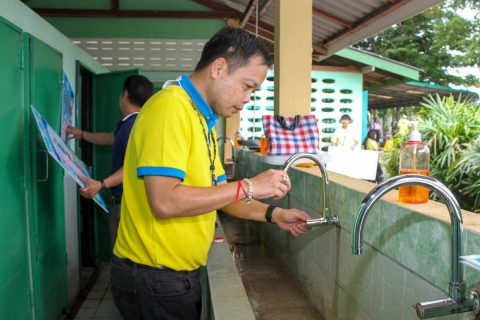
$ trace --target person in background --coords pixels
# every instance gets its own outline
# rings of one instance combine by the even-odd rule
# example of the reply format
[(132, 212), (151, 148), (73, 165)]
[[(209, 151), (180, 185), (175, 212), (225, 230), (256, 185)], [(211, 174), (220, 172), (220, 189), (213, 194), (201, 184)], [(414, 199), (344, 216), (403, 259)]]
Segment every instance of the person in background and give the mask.
[(374, 130), (376, 134), (376, 140), (378, 144), (380, 138), (382, 134), (382, 127), (379, 121), (379, 118), (375, 116), (374, 121), (371, 125), (371, 126), (370, 130)]
[[(363, 143), (363, 150), (379, 151), (378, 143), (376, 137), (377, 134), (375, 130), (372, 129), (368, 131), (367, 136), (364, 140)], [(375, 180), (370, 182), (381, 183), (383, 180), (383, 170), (379, 161), (377, 161), (377, 165), (376, 176)]]
[(296, 236), (309, 232), (305, 222), (309, 217), (305, 212), (295, 209), (284, 209), (257, 201), (270, 198), (279, 199), (285, 196), (292, 186), (287, 174), (281, 170), (268, 170), (248, 179), (228, 183), (218, 154), (217, 137), (214, 126), (219, 117), (228, 118), (242, 110), (253, 92), (258, 89), (266, 77), (267, 71), (273, 62), (266, 46), (255, 36), (240, 28), (224, 27), (205, 44), (201, 57), (193, 73), (188, 77), (184, 75), (173, 81), (167, 81), (162, 89), (147, 102), (139, 114), (132, 131), (125, 158), (124, 169), (124, 190), (118, 236), (111, 262), (111, 288), (114, 301), (123, 319), (199, 319), (201, 312), (201, 291), (197, 268), (207, 265), (207, 255), (214, 238), (216, 211), (220, 209), (228, 214), (239, 218), (272, 223)]
[(123, 164), (128, 140), (135, 120), (144, 103), (153, 95), (154, 88), (153, 83), (149, 81), (146, 77), (139, 75), (133, 75), (126, 78), (119, 101), (120, 110), (123, 116), (118, 122), (115, 132), (105, 133), (95, 133), (80, 130), (72, 126), (67, 126), (65, 129), (70, 138), (81, 139), (99, 145), (113, 145), (113, 151), (111, 171), (111, 175), (103, 179), (99, 180), (90, 179), (85, 177), (78, 177), (85, 182), (85, 187), (80, 189), (80, 195), (86, 198), (93, 198), (98, 193), (110, 188), (112, 193), (112, 206), (110, 210), (110, 216), (109, 227), (112, 252), (116, 240), (118, 227), (120, 218), (120, 207), (123, 191)]
[(383, 150), (393, 150), (394, 148), (394, 142), (395, 144), (394, 138), (390, 137), (388, 137), (387, 136), (386, 141), (384, 145)]
[(333, 146), (344, 147), (351, 148), (353, 151), (358, 142), (359, 142), (358, 138), (354, 135), (348, 127), (351, 122), (351, 117), (347, 114), (343, 114), (341, 118), (342, 127), (337, 129), (334, 133), (331, 140)]
[(409, 127), (408, 119), (407, 115), (404, 114), (400, 120), (398, 121), (397, 125), (398, 129), (398, 133), (402, 135), (406, 135)]

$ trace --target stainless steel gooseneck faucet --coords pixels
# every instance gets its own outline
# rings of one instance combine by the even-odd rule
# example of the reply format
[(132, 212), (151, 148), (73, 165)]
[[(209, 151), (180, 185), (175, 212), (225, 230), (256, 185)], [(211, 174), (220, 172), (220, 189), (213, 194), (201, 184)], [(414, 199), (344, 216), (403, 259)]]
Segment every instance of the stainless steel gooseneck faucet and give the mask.
[(233, 162), (235, 162), (234, 151), (235, 146), (233, 140), (226, 136), (222, 136), (217, 138), (217, 142), (223, 139), (224, 140), (228, 140), (230, 142), (232, 149), (232, 158), (230, 159), (226, 159), (226, 161), (231, 160)]
[(339, 219), (338, 215), (330, 216), (327, 194), (328, 194), (328, 178), (327, 171), (324, 165), (318, 157), (312, 154), (308, 153), (297, 153), (289, 158), (284, 164), (282, 170), (288, 173), (288, 170), (294, 162), (300, 159), (304, 158), (309, 159), (315, 162), (320, 169), (322, 174), (323, 182), (323, 188), (322, 192), (323, 200), (323, 209), (321, 218), (311, 219), (307, 220), (306, 224), (309, 228), (313, 227), (337, 224), (339, 223)]
[(389, 191), (400, 186), (411, 185), (417, 185), (425, 187), (437, 193), (447, 206), (450, 215), (452, 232), (451, 253), (452, 258), (451, 265), (451, 279), (449, 283), (449, 290), (450, 298), (425, 302), (419, 302), (415, 305), (417, 316), (421, 319), (425, 319), (445, 315), (472, 311), (477, 315), (480, 311), (480, 300), (479, 293), (475, 291), (466, 292), (466, 284), (464, 278), (463, 266), (460, 262), (460, 256), (463, 255), (463, 241), (462, 237), (463, 227), (463, 220), (461, 211), (457, 201), (449, 189), (437, 180), (428, 176), (413, 174), (406, 174), (397, 176), (389, 179), (378, 185), (369, 192), (362, 202), (355, 217), (352, 234), (352, 253), (358, 255), (363, 253), (363, 230), (368, 213), (377, 200)]

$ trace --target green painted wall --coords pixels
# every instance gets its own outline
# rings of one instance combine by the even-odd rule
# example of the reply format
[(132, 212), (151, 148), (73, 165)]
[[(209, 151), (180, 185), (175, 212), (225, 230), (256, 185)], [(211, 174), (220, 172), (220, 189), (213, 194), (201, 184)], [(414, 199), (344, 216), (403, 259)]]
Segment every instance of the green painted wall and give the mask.
[[(77, 18), (47, 17), (44, 19), (70, 38), (164, 38), (187, 39), (208, 39), (225, 24), (225, 20), (187, 19), (138, 19), (110, 18)], [(185, 10), (198, 11), (210, 11), (212, 10), (189, 0), (158, 0), (154, 1), (148, 0), (121, 0), (120, 5), (120, 10), (152, 10), (175, 11)], [(110, 10), (110, 0), (88, 0), (84, 1), (66, 0), (31, 0), (26, 3), (30, 8), (48, 8), (81, 9)]]

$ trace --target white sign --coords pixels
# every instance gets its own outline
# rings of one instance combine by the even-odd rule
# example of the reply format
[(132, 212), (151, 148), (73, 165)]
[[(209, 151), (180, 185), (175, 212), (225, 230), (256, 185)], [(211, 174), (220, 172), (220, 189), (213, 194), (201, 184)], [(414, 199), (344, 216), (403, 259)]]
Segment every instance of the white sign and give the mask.
[(363, 150), (339, 147), (335, 146), (329, 146), (328, 151), (328, 155), (331, 156), (331, 161), (327, 163), (327, 170), (349, 176), (354, 178), (366, 180), (375, 180), (378, 161), (379, 161), (379, 152), (377, 151)]

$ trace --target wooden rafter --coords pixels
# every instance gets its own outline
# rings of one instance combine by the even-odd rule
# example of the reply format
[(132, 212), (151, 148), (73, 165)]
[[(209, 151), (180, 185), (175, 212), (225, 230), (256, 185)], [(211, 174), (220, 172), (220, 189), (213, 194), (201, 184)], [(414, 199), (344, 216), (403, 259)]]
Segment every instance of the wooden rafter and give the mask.
[(150, 10), (103, 10), (81, 9), (59, 9), (37, 8), (33, 8), (31, 9), (41, 16), (56, 17), (84, 17), (107, 18), (161, 18), (184, 19), (240, 19), (241, 13), (232, 10), (228, 11), (172, 11)]
[(232, 8), (228, 6), (212, 0), (192, 0), (192, 2), (194, 2), (211, 9), (217, 11), (232, 11)]
[(385, 83), (381, 78), (377, 78), (366, 74), (363, 74), (363, 79), (370, 82), (376, 83), (382, 85), (386, 84)]
[(258, 18), (260, 19), (266, 12), (269, 8), (274, 2), (274, 0), (267, 0), (265, 4), (263, 6), (259, 11)]
[(250, 0), (240, 20), (240, 27), (242, 27), (243, 28), (249, 19), (252, 14), (253, 11), (258, 4), (258, 1), (260, 0)]
[(355, 22), (351, 28), (346, 28), (324, 40), (323, 45), (327, 47), (336, 42), (342, 39), (352, 33), (359, 30), (365, 26), (377, 20), (394, 11), (400, 7), (412, 1), (413, 0), (390, 0), (382, 5), (359, 20)]
[[(258, 35), (259, 37), (271, 42), (274, 43), (274, 33), (259, 26), (258, 31)], [(257, 33), (256, 32), (256, 29), (255, 24), (248, 22), (244, 27), (245, 30), (253, 34)]]
[(352, 28), (354, 24), (344, 19), (338, 17), (334, 15), (315, 7), (312, 8), (312, 9), (314, 13), (315, 13), (329, 19), (341, 24), (342, 24), (350, 28)]

